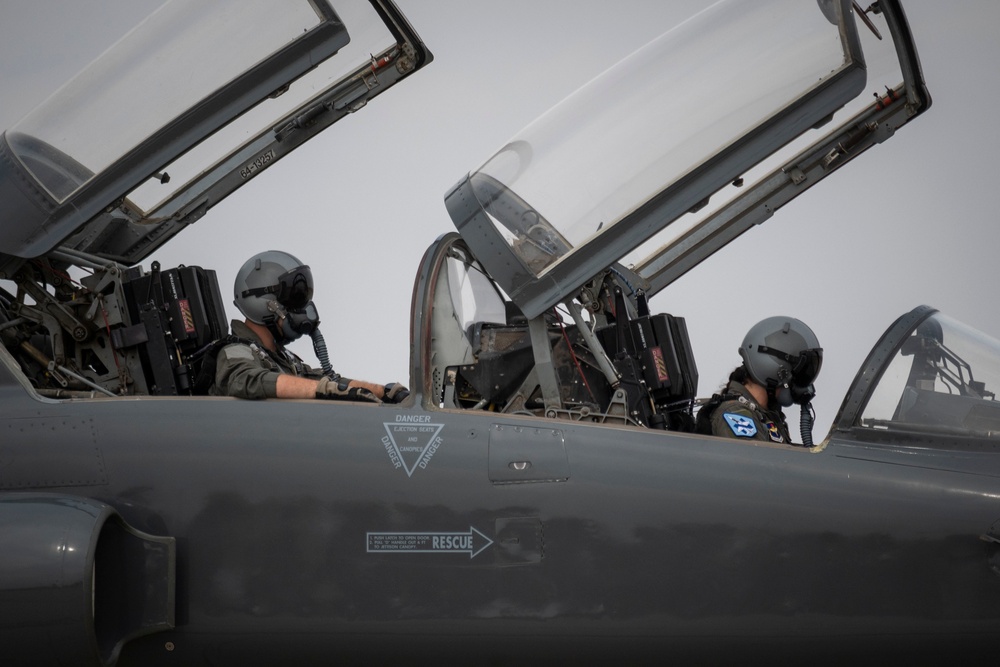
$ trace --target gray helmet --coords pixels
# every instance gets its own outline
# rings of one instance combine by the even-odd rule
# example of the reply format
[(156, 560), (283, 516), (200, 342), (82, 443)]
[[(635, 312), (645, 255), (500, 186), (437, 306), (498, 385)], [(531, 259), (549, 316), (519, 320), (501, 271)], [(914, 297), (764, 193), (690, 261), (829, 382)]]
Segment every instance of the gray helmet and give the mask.
[[(247, 319), (258, 324), (266, 325), (279, 342), (293, 340), (303, 333), (309, 333), (308, 326), (298, 326), (298, 320), (304, 318), (306, 325), (310, 322), (313, 329), (319, 322), (311, 302), (313, 291), (313, 280), (310, 268), (288, 252), (270, 250), (257, 254), (246, 261), (237, 274), (234, 286), (234, 303)], [(302, 317), (294, 317), (301, 312)]]
[(812, 385), (819, 373), (822, 363), (822, 349), (817, 338), (811, 329), (799, 319), (783, 316), (774, 316), (760, 321), (748, 331), (738, 351), (752, 380), (765, 387), (786, 407), (794, 402), (807, 402), (814, 394)]

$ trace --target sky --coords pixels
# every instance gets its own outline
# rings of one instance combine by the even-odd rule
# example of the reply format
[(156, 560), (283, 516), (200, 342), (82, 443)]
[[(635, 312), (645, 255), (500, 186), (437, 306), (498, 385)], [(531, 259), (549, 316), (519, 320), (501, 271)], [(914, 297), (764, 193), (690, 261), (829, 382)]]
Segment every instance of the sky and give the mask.
[[(615, 62), (710, 4), (707, 0), (619, 0), (614, 3), (574, 0), (397, 0), (400, 6), (435, 57), (430, 65), (268, 169), (147, 260), (215, 268), (225, 296), (242, 261), (261, 250), (282, 248), (311, 266), (316, 280), (316, 300), (334, 367), (342, 374), (378, 382), (409, 381), (409, 306), (414, 278), (424, 251), (436, 237), (453, 229), (443, 202), (444, 193), (536, 117)], [(824, 349), (824, 367), (818, 383), (816, 441), (824, 437), (860, 365), (881, 334), (899, 315), (926, 303), (995, 337), (1000, 337), (1000, 314), (993, 291), (1000, 232), (994, 207), (993, 157), (1000, 154), (995, 104), (1000, 86), (1000, 4), (992, 0), (912, 0), (904, 2), (934, 104), (927, 113), (814, 188), (656, 296), (651, 310), (686, 317), (700, 373), (699, 396), (709, 396), (740, 361), (736, 350), (746, 331), (759, 320), (776, 314), (795, 316), (811, 325)], [(159, 0), (0, 0), (1, 127), (7, 128), (159, 5)], [(308, 361), (314, 360), (307, 338), (291, 347)]]

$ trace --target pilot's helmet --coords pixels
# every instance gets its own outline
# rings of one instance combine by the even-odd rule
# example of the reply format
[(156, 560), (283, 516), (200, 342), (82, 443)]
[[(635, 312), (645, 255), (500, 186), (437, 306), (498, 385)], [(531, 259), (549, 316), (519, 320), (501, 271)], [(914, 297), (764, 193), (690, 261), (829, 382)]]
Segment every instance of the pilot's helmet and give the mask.
[(806, 404), (815, 394), (812, 384), (820, 372), (822, 361), (822, 349), (814, 332), (800, 320), (784, 316), (774, 316), (760, 321), (747, 332), (739, 351), (749, 375), (754, 381), (768, 389), (769, 393), (775, 396), (780, 404), (786, 407), (794, 403)]
[(257, 254), (246, 261), (237, 274), (234, 286), (234, 303), (247, 319), (258, 324), (268, 325), (279, 341), (291, 340), (308, 331), (281, 331), (283, 322), (288, 314), (314, 309), (311, 303), (313, 292), (313, 280), (310, 268), (288, 252), (270, 250)]

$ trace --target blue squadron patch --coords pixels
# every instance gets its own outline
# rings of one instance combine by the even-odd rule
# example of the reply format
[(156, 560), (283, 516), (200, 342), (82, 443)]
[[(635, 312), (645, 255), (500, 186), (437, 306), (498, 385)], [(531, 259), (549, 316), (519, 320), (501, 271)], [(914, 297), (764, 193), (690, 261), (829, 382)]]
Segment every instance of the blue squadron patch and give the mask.
[(767, 428), (768, 435), (773, 442), (780, 443), (784, 442), (783, 436), (781, 434), (779, 429), (775, 423), (771, 422), (767, 422), (763, 425)]
[(753, 438), (757, 433), (757, 428), (753, 419), (744, 415), (729, 413), (724, 413), (723, 417), (732, 430), (737, 437), (742, 437)]

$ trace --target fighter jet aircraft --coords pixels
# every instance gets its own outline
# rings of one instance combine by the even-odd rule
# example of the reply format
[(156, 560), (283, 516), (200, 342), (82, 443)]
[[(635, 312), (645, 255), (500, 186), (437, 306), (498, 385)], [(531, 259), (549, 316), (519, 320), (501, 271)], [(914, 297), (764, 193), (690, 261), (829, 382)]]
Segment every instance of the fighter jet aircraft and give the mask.
[(200, 368), (226, 330), (221, 291), (211, 267), (141, 265), (152, 252), (296, 147), (431, 62), (431, 54), (391, 0), (209, 3), (173, 0), (0, 138), (0, 656), (17, 665), (206, 665), (392, 663), (728, 662), (751, 659), (865, 662), (989, 655), (1000, 636), (1000, 403), (1000, 343), (925, 305), (899, 317), (873, 347), (824, 439), (803, 428), (800, 445), (720, 437), (694, 432), (699, 398), (697, 356), (682, 314), (650, 313), (649, 300), (742, 233), (924, 112), (931, 102), (900, 1), (883, 0), (864, 10), (848, 0), (725, 0), (643, 48), (536, 121), (449, 189), (443, 203), (457, 230), (433, 241), (417, 267), (412, 299), (410, 398), (400, 405), (309, 400), (251, 401), (203, 395)]

